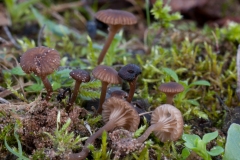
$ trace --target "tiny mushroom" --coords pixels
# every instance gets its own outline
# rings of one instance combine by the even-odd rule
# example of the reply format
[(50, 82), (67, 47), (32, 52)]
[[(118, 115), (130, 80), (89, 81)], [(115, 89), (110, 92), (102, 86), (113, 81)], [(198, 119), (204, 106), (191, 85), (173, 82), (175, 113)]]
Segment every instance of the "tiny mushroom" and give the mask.
[(90, 144), (94, 143), (95, 139), (99, 137), (103, 132), (104, 130), (108, 132), (118, 127), (122, 127), (132, 132), (136, 131), (138, 127), (140, 121), (140, 117), (131, 104), (124, 100), (115, 97), (111, 97), (104, 102), (103, 106), (103, 110), (102, 114), (103, 120), (106, 124), (90, 137), (88, 139), (85, 143), (84, 147), (80, 153), (70, 154), (68, 158), (70, 159), (68, 160), (82, 160), (86, 158), (90, 150), (86, 147)]
[(128, 102), (131, 102), (134, 95), (135, 90), (136, 86), (136, 82), (139, 74), (141, 74), (141, 70), (137, 65), (133, 64), (129, 64), (123, 67), (119, 70), (118, 75), (124, 80), (128, 82), (130, 86), (129, 95), (127, 99)]
[(165, 105), (161, 105), (154, 110), (152, 114), (151, 122), (151, 126), (136, 140), (140, 143), (143, 143), (148, 137), (152, 132), (163, 142), (165, 142), (169, 140), (172, 141), (178, 140), (181, 136), (183, 132), (183, 118), (181, 112), (175, 107), (169, 104), (163, 104)]
[(98, 61), (98, 66), (102, 62), (111, 43), (116, 33), (125, 25), (132, 25), (137, 23), (137, 19), (132, 13), (125, 11), (109, 9), (105, 10), (102, 10), (97, 12), (95, 16), (98, 20), (103, 22), (109, 25), (109, 34), (104, 46), (99, 56)]
[(165, 103), (169, 104), (173, 104), (173, 97), (177, 94), (183, 91), (184, 91), (184, 87), (180, 84), (175, 82), (171, 82), (167, 83), (164, 83), (159, 86), (159, 90), (167, 95), (167, 102)]
[(110, 97), (115, 97), (123, 99), (126, 99), (128, 97), (128, 93), (124, 92), (126, 91), (120, 90), (115, 90), (110, 93)]
[(107, 89), (108, 84), (118, 84), (122, 83), (122, 81), (118, 74), (116, 70), (108, 66), (102, 65), (98, 65), (100, 66), (95, 67), (92, 72), (93, 76), (98, 79), (102, 82), (101, 94), (100, 97), (99, 106), (97, 112), (100, 113), (102, 112), (102, 104), (104, 103), (106, 95)]
[(69, 112), (71, 108), (77, 97), (81, 83), (89, 82), (91, 78), (90, 79), (90, 75), (87, 71), (79, 69), (75, 69), (73, 70), (68, 74), (76, 81), (75, 84), (74, 90), (70, 100), (66, 108), (66, 111)]
[(47, 47), (41, 46), (40, 47), (36, 47), (28, 50), (22, 55), (20, 61), (20, 65), (25, 73), (29, 74), (32, 73), (40, 77), (46, 89), (47, 93), (46, 97), (46, 101), (49, 101), (51, 97), (53, 90), (51, 85), (47, 78), (47, 76), (53, 73), (60, 65), (60, 57), (59, 53), (55, 50)]

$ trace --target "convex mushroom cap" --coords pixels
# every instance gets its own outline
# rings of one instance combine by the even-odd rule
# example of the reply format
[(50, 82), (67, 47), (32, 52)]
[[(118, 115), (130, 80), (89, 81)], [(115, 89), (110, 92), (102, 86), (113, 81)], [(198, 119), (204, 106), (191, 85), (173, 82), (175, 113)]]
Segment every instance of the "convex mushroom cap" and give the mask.
[(141, 75), (141, 71), (140, 67), (134, 64), (127, 64), (127, 65), (121, 68), (118, 72), (118, 74), (122, 79), (127, 81), (130, 82), (134, 81), (138, 76), (140, 73)]
[(164, 83), (159, 86), (159, 90), (167, 95), (167, 102), (165, 103), (169, 104), (173, 104), (173, 99), (174, 95), (179, 93), (183, 91), (184, 91), (184, 87), (180, 84), (175, 82), (170, 82), (168, 83)]
[(183, 131), (183, 118), (181, 112), (175, 107), (169, 104), (163, 104), (165, 105), (161, 105), (154, 110), (152, 114), (151, 123), (151, 125), (158, 124), (156, 123), (160, 122), (164, 123), (163, 127), (159, 130), (158, 131), (154, 131), (154, 134), (163, 142), (169, 141), (167, 140), (173, 141), (177, 140), (182, 135)]
[(117, 127), (122, 127), (132, 132), (136, 131), (138, 127), (140, 120), (140, 118), (138, 114), (131, 104), (126, 101), (125, 100), (114, 97), (112, 97), (108, 99), (103, 103), (103, 109), (102, 114), (103, 120), (106, 124), (109, 121), (115, 121), (116, 128)]
[(118, 84), (122, 83), (122, 81), (120, 77), (118, 75), (117, 71), (114, 69), (108, 66), (102, 65), (98, 65), (100, 66), (95, 67), (92, 72), (93, 76), (98, 79), (105, 82), (113, 84)]
[(91, 78), (89, 73), (87, 71), (79, 69), (76, 69), (72, 70), (69, 74), (74, 80), (84, 82), (89, 82)]
[(59, 53), (55, 50), (47, 47), (41, 46), (42, 47), (37, 47), (27, 50), (22, 56), (20, 60), (20, 65), (22, 68), (24, 72), (28, 74), (33, 73), (39, 76), (43, 77), (48, 75), (54, 72), (60, 65), (60, 57)]
[(184, 88), (181, 84), (174, 82), (170, 82), (168, 83), (164, 83), (159, 86), (159, 90), (162, 92), (170, 94), (176, 94), (181, 92), (185, 89)]
[(97, 12), (95, 16), (97, 19), (107, 24), (112, 25), (132, 25), (137, 23), (137, 19), (132, 13), (125, 11), (109, 9), (105, 10), (102, 10)]

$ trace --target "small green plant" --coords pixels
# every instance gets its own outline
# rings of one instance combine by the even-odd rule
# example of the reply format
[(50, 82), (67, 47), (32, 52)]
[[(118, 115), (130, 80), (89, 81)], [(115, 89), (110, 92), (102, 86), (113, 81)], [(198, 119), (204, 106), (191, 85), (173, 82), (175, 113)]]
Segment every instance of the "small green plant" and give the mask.
[(49, 134), (51, 133), (45, 132), (44, 133), (50, 138), (53, 143), (53, 147), (56, 151), (56, 155), (60, 155), (65, 152), (70, 150), (79, 148), (81, 141), (83, 141), (87, 139), (87, 137), (80, 138), (82, 137), (78, 136), (75, 138), (74, 139), (74, 134), (73, 132), (69, 133), (68, 130), (68, 128), (71, 122), (71, 120), (69, 117), (68, 119), (64, 125), (60, 128), (59, 123), (60, 125), (60, 112), (59, 110), (57, 117), (57, 127), (54, 133), (54, 135)]
[(20, 123), (18, 122), (16, 122), (14, 128), (14, 136), (17, 142), (18, 148), (13, 147), (13, 148), (10, 147), (7, 142), (7, 134), (5, 137), (4, 142), (5, 146), (7, 149), (9, 151), (13, 154), (18, 157), (17, 160), (29, 160), (29, 158), (25, 157), (23, 154), (22, 147), (21, 143), (19, 139), (19, 135), (17, 134), (17, 130), (19, 127)]
[(185, 142), (184, 144), (186, 148), (184, 148), (182, 152), (182, 156), (183, 158), (187, 158), (190, 154), (190, 152), (191, 150), (198, 154), (201, 157), (205, 160), (210, 160), (212, 159), (211, 156), (216, 156), (221, 154), (224, 150), (222, 147), (218, 146), (213, 147), (209, 152), (206, 147), (208, 143), (214, 139), (218, 136), (218, 131), (216, 131), (214, 132), (205, 134), (202, 139), (197, 135), (184, 134), (183, 133), (182, 138)]
[(17, 3), (17, 0), (6, 0), (4, 1), (8, 11), (9, 12), (11, 16), (11, 21), (12, 19), (13, 23), (21, 23), (19, 22), (23, 23), (30, 20), (34, 19), (35, 18), (31, 15), (33, 14), (28, 14), (30, 10), (31, 5), (32, 5), (38, 2), (40, 0), (30, 0), (19, 3)]
[(240, 136), (240, 125), (233, 123), (230, 127), (228, 131), (226, 144), (225, 149), (225, 154), (223, 160), (235, 160), (239, 159), (240, 155), (240, 148), (239, 144), (240, 140), (239, 134)]
[(108, 151), (107, 148), (107, 133), (105, 130), (102, 134), (102, 141), (101, 148), (99, 150), (95, 149), (95, 148), (91, 143), (88, 147), (92, 153), (93, 155), (93, 159), (100, 160), (100, 159), (103, 160), (110, 160), (111, 151)]
[(176, 12), (177, 13), (170, 14), (171, 8), (170, 6), (166, 5), (164, 5), (163, 0), (156, 0), (155, 4), (153, 6), (153, 10), (152, 8), (151, 13), (155, 16), (153, 17), (157, 20), (159, 20), (160, 27), (166, 28), (170, 28), (174, 26), (172, 23), (172, 21), (178, 20), (181, 19), (182, 15), (181, 17), (180, 13)]

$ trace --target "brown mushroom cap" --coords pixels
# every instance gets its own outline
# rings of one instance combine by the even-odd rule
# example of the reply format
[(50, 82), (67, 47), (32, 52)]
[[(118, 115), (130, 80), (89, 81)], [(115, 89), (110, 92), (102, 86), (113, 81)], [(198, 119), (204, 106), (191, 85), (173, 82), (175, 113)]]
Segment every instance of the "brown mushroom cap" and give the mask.
[(55, 50), (47, 47), (41, 46), (42, 47), (37, 47), (27, 50), (22, 56), (20, 60), (20, 65), (22, 68), (24, 72), (28, 74), (33, 72), (35, 74), (42, 77), (46, 76), (54, 72), (60, 65), (60, 57), (59, 53)]
[(158, 131), (154, 131), (154, 134), (163, 142), (168, 141), (166, 140), (174, 141), (178, 139), (182, 135), (183, 131), (183, 118), (181, 112), (175, 107), (169, 104), (163, 104), (165, 105), (161, 105), (154, 110), (152, 114), (151, 123), (152, 125), (157, 123), (160, 122), (164, 123), (163, 127)]
[(95, 67), (92, 72), (93, 76), (98, 79), (105, 82), (113, 84), (118, 84), (122, 83), (122, 81), (120, 77), (118, 76), (118, 72), (114, 69), (108, 66), (102, 65), (98, 65), (100, 66)]
[(174, 82), (170, 82), (168, 83), (164, 83), (160, 85), (159, 89), (160, 91), (165, 93), (174, 94), (182, 92), (184, 89), (184, 88), (181, 84)]
[(112, 91), (110, 94), (110, 97), (114, 97), (124, 99), (128, 97), (128, 93), (124, 92), (126, 91), (120, 90), (114, 90), (116, 91)]
[(97, 19), (107, 24), (112, 25), (132, 25), (137, 23), (137, 19), (132, 13), (125, 11), (109, 9), (105, 10), (102, 10), (97, 12), (95, 16)]
[(88, 72), (84, 70), (79, 69), (75, 69), (73, 70), (68, 74), (74, 79), (74, 80), (84, 82), (89, 82), (90, 80), (90, 76)]
[(102, 114), (103, 120), (106, 124), (109, 121), (113, 120), (117, 122), (115, 123), (116, 127), (123, 127), (128, 130), (132, 132), (137, 130), (140, 120), (140, 118), (138, 114), (135, 110), (131, 104), (126, 101), (125, 100), (114, 97), (112, 97), (108, 99), (103, 103), (103, 109)]

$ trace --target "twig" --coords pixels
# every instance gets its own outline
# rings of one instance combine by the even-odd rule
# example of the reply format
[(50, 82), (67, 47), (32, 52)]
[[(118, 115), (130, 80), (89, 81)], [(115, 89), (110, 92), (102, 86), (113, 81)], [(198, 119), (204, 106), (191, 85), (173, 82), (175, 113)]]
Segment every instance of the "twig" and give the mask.
[(0, 97), (0, 103), (11, 103), (5, 99)]
[[(22, 88), (23, 87), (29, 86), (33, 84), (32, 82), (28, 82), (26, 83), (25, 83), (21, 85), (19, 85), (19, 84), (12, 87), (14, 90), (18, 90)], [(6, 90), (5, 90), (1, 92), (0, 93), (0, 97), (4, 98), (5, 97), (13, 93), (8, 89)]]
[(3, 43), (10, 43), (8, 41), (1, 37), (0, 38), (0, 42)]
[(12, 43), (17, 49), (21, 49), (21, 48), (16, 42), (12, 35), (7, 26), (3, 26), (3, 28), (6, 34)]
[(84, 121), (84, 124), (87, 129), (90, 133), (92, 135), (91, 127), (90, 126), (87, 121)]
[(81, 6), (83, 6), (85, 2), (79, 1), (75, 2), (73, 2), (60, 4), (52, 6), (51, 7), (49, 11), (52, 12), (60, 12), (66, 10), (66, 9), (75, 8), (77, 7), (78, 8)]
[(138, 115), (141, 116), (148, 114), (152, 114), (152, 111), (148, 112), (144, 112)]
[(239, 44), (237, 52), (236, 66), (237, 68), (237, 87), (236, 92), (238, 99), (239, 102), (240, 100), (240, 44)]
[(40, 47), (42, 45), (41, 40), (42, 35), (45, 27), (47, 25), (45, 24), (44, 24), (39, 31), (38, 36), (38, 47)]

